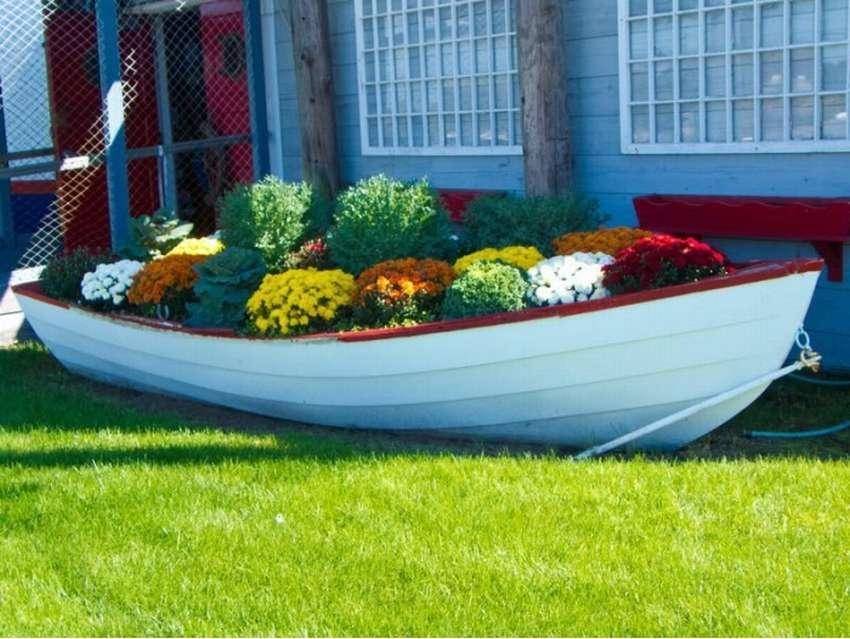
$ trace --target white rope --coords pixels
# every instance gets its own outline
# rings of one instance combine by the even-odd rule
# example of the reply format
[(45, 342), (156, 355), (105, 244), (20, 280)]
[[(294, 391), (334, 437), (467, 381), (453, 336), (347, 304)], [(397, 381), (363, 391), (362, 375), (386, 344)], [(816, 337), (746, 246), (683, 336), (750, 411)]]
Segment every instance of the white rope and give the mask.
[(764, 375), (684, 409), (646, 425), (601, 445), (592, 447), (574, 456), (577, 461), (602, 455), (661, 429), (681, 421), (697, 413), (735, 398), (762, 385), (767, 384), (795, 372), (805, 369), (817, 370), (820, 366), (821, 356), (811, 350), (807, 333), (801, 328), (798, 334), (797, 343), (802, 347), (799, 360), (793, 364)]

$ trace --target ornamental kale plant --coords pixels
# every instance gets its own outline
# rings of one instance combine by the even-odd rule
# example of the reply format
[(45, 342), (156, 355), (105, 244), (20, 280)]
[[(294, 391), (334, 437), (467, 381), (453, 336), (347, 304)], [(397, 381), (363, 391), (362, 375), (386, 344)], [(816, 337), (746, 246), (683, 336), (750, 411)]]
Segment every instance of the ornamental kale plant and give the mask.
[(245, 305), (252, 294), (259, 286), (266, 273), (266, 268), (262, 255), (255, 250), (233, 247), (227, 249), (195, 267), (198, 278), (194, 286), (194, 294), (198, 301), (189, 304), (187, 325), (199, 327), (237, 328), (243, 324), (245, 317)]
[(252, 185), (241, 185), (223, 197), (220, 204), (220, 222), (223, 242), (226, 246), (258, 250), (263, 256), (269, 269), (275, 271), (285, 268), (287, 259), (309, 234), (318, 234), (326, 223), (328, 205), (317, 196), (308, 183), (286, 183), (274, 177), (268, 177)]
[(128, 259), (142, 261), (146, 261), (160, 257), (166, 254), (187, 238), (193, 229), (193, 224), (179, 219), (175, 212), (162, 210), (152, 215), (144, 215), (133, 218), (130, 222), (130, 239), (128, 245), (122, 249), (121, 255)]
[(107, 253), (94, 254), (85, 249), (79, 248), (70, 253), (55, 256), (49, 261), (41, 273), (40, 282), (42, 290), (46, 295), (58, 299), (74, 302), (79, 301), (81, 294), (81, 283), (85, 274), (94, 271), (99, 264), (112, 261), (111, 256)]
[(448, 319), (478, 316), (520, 310), (526, 306), (526, 292), (528, 285), (521, 270), (500, 262), (479, 261), (474, 263), (448, 287), (443, 304), (443, 316)]
[(453, 250), (452, 232), (449, 220), (442, 208), (436, 195), (426, 182), (407, 184), (380, 175), (360, 182), (339, 196), (333, 225), (327, 237), (332, 260), (349, 272), (359, 274), (367, 268), (384, 261), (406, 258), (448, 258)]
[(570, 232), (594, 230), (606, 219), (599, 211), (597, 202), (575, 195), (567, 197), (539, 197), (491, 196), (480, 198), (472, 202), (465, 216), (465, 249), (470, 252), (489, 247), (502, 248), (513, 245), (533, 245), (545, 255), (551, 255), (553, 239)]

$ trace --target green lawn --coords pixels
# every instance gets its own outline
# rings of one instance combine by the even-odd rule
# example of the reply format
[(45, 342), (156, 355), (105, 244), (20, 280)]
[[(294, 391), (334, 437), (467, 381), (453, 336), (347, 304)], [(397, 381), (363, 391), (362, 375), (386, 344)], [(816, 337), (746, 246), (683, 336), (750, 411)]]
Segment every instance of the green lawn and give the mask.
[(533, 450), (503, 452), (487, 447), (330, 432), (98, 387), (64, 373), (43, 351), (31, 346), (0, 352), (0, 635), (152, 634), (605, 635), (847, 635), (850, 628), (850, 433), (820, 441), (756, 444), (740, 437), (742, 428), (830, 424), (850, 417), (850, 392), (784, 383), (717, 436), (671, 458), (614, 458), (577, 464), (562, 455)]

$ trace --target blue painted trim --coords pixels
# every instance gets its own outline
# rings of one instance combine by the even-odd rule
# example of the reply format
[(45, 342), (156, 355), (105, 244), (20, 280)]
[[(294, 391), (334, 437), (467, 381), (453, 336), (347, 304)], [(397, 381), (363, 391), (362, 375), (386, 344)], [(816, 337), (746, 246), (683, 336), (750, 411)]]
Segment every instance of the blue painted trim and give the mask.
[(174, 141), (172, 120), (164, 27), (162, 15), (157, 15), (154, 20), (156, 71), (155, 70), (158, 115), (161, 141), (159, 163), (160, 191), (162, 206), (166, 211), (177, 213), (178, 203), (176, 169), (175, 155), (171, 150)]
[(265, 73), (263, 58), (262, 25), (261, 4), (260, 0), (246, 0), (243, 4), (243, 8), (249, 100), (254, 170), (254, 177), (258, 179), (270, 174), (268, 118), (266, 98)]
[(126, 133), (124, 125), (124, 112), (123, 89), (121, 77), (119, 24), (117, 0), (95, 0), (102, 106), (106, 116), (105, 141), (108, 199), (112, 250), (119, 250), (125, 246), (129, 238), (129, 224), (130, 212), (126, 141)]
[[(0, 246), (15, 247), (14, 225), (13, 221), (11, 203), (11, 180), (3, 177), (0, 181)], [(8, 153), (8, 147), (6, 134), (5, 113), (5, 104), (3, 96), (2, 79), (0, 79), (0, 156), (6, 156)], [(4, 160), (0, 160), (0, 169), (7, 168), (9, 163)]]

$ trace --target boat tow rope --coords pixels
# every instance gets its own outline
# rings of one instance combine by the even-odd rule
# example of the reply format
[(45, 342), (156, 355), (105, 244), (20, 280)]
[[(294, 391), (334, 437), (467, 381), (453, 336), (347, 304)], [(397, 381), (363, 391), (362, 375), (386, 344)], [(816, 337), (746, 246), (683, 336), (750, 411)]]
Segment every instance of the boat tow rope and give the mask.
[(812, 349), (809, 336), (801, 325), (795, 340), (800, 352), (798, 360), (790, 365), (759, 377), (750, 381), (632, 431), (603, 444), (589, 448), (573, 457), (577, 460), (590, 459), (607, 453), (673, 424), (677, 423), (702, 411), (733, 399), (747, 392), (791, 374), (803, 370), (819, 371), (822, 357)]

